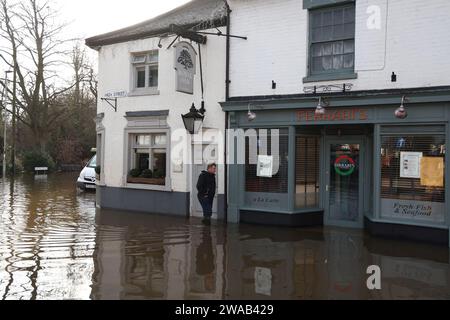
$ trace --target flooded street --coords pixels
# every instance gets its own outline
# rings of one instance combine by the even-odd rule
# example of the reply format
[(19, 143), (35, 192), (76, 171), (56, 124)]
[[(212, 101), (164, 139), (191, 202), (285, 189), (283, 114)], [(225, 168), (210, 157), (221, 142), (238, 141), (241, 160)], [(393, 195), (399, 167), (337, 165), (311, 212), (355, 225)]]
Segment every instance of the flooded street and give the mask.
[[(417, 243), (392, 241), (370, 237), (361, 231), (328, 228), (296, 229), (274, 228), (247, 225), (235, 226), (214, 225), (210, 227), (202, 226), (201, 221), (95, 209), (95, 194), (78, 193), (75, 188), (76, 174), (55, 174), (44, 180), (36, 180), (32, 177), (20, 177), (13, 183), (2, 184), (0, 236), (0, 299), (271, 299), (450, 299), (450, 269), (448, 248)], [(366, 285), (367, 277), (366, 270), (369, 265), (379, 265), (382, 270), (382, 291), (369, 291)]]

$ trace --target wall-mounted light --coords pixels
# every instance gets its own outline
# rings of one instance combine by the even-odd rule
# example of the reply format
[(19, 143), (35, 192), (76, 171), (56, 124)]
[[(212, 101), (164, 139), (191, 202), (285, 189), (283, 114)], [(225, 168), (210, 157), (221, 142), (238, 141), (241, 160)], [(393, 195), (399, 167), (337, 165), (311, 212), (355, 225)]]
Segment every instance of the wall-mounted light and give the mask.
[(205, 116), (198, 111), (195, 106), (193, 103), (189, 113), (182, 115), (182, 117), (186, 130), (191, 134), (198, 134), (203, 124)]
[(248, 106), (248, 121), (250, 122), (254, 121), (257, 117), (257, 115), (253, 112), (252, 112), (250, 108), (250, 103)]
[(317, 116), (321, 116), (325, 115), (326, 111), (322, 102), (322, 97), (319, 98), (319, 103), (316, 108), (315, 113)]
[(400, 106), (395, 112), (395, 117), (399, 119), (406, 119), (408, 115), (408, 114), (405, 107), (405, 102), (410, 101), (405, 97), (407, 96), (403, 96), (402, 99), (401, 105)]
[(160, 48), (164, 47), (162, 45), (162, 38), (159, 39), (158, 48), (162, 49)]

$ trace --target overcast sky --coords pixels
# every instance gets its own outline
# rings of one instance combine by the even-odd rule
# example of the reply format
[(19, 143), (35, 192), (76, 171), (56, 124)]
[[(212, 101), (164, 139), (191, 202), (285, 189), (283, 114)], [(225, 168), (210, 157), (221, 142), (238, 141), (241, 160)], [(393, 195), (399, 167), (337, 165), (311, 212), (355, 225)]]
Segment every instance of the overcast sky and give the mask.
[[(68, 39), (75, 38), (81, 38), (83, 39), (125, 27), (150, 19), (188, 2), (190, 0), (50, 0), (54, 4), (56, 9), (60, 14), (60, 22), (66, 22), (70, 24), (59, 37)], [(87, 49), (92, 60), (97, 56), (93, 50)], [(1, 62), (0, 65), (0, 73), (3, 74), (5, 67)]]
[(60, 9), (61, 16), (64, 20), (72, 23), (66, 31), (75, 36), (88, 37), (111, 31), (147, 20), (190, 1), (188, 0), (53, 0)]

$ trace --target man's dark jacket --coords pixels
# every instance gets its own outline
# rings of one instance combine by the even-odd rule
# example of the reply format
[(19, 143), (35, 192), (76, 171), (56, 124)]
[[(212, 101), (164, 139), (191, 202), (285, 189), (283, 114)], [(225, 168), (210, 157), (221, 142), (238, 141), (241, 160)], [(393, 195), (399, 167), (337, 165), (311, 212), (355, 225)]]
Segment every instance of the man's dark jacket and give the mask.
[(210, 200), (214, 199), (216, 192), (216, 175), (208, 172), (207, 171), (203, 171), (200, 176), (197, 184), (198, 196), (200, 198), (209, 198)]

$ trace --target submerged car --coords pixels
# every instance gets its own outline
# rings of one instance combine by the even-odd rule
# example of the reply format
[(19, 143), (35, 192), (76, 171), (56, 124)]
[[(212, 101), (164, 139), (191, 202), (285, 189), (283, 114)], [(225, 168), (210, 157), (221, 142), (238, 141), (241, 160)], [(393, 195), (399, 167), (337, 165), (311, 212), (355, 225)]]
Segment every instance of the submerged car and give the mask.
[(97, 160), (96, 154), (88, 163), (85, 168), (81, 171), (80, 175), (77, 181), (77, 186), (80, 190), (85, 191), (95, 191), (96, 189), (96, 171), (95, 171), (97, 164), (96, 160)]

